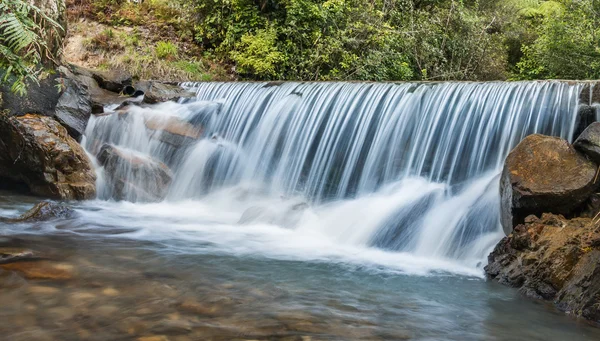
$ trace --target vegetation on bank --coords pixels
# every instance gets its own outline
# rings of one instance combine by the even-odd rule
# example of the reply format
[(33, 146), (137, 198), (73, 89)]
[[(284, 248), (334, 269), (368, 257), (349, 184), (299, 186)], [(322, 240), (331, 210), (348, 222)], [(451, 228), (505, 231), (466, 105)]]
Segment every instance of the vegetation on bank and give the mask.
[(4, 83), (10, 85), (12, 91), (22, 95), (26, 92), (27, 82), (36, 82), (44, 70), (43, 64), (53, 63), (60, 50), (55, 48), (60, 41), (64, 31), (63, 27), (41, 9), (28, 2), (21, 0), (0, 0), (0, 84)]
[[(97, 68), (124, 68), (139, 78), (158, 78), (166, 80), (216, 80), (237, 79), (260, 80), (487, 80), (526, 79), (600, 79), (600, 1), (594, 0), (255, 0), (67, 0), (70, 38), (65, 54), (66, 60)], [(9, 30), (7, 16), (16, 16), (30, 34), (20, 36), (18, 43), (4, 34), (0, 40), (0, 67), (16, 76), (15, 91), (28, 76), (35, 77), (45, 49), (36, 39), (60, 28), (40, 14), (30, 19), (37, 11), (31, 7), (18, 13), (13, 7), (25, 4), (25, 0), (2, 0), (1, 6), (12, 8), (1, 11), (0, 30)], [(70, 47), (74, 37), (79, 39), (77, 48)]]
[(217, 64), (242, 79), (265, 80), (458, 80), (526, 79), (562, 78), (569, 79), (600, 78), (599, 50), (600, 46), (600, 2), (595, 0), (375, 0), (147, 0), (140, 5), (130, 1), (108, 0), (71, 0), (80, 3), (90, 2), (86, 14), (106, 24), (117, 25), (150, 25), (171, 42), (185, 42), (194, 57)]

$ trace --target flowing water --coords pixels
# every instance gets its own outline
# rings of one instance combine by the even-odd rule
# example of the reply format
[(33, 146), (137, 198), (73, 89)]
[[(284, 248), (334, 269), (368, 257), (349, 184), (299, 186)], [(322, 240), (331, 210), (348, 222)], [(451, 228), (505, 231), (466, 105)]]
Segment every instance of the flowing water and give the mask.
[[(92, 155), (105, 143), (113, 144), (137, 158), (159, 160), (170, 166), (174, 177), (165, 201), (154, 203), (116, 201), (104, 169), (98, 166), (99, 200), (75, 204), (78, 214), (75, 218), (44, 223), (1, 226), (0, 247), (17, 244), (51, 254), (60, 269), (69, 269), (68, 283), (25, 284), (13, 273), (0, 274), (0, 302), (7, 302), (0, 323), (0, 332), (15, 339), (31, 340), (42, 334), (52, 339), (133, 339), (149, 335), (176, 340), (403, 340), (598, 340), (600, 329), (557, 312), (550, 304), (526, 300), (513, 290), (483, 280), (486, 256), (503, 235), (498, 219), (498, 177), (506, 154), (526, 135), (540, 133), (571, 139), (582, 85), (559, 82), (494, 83), (385, 84), (377, 83), (204, 83), (182, 85), (198, 94), (196, 99), (132, 109), (91, 119), (83, 143)], [(33, 199), (5, 195), (0, 207), (3, 216), (22, 213)], [(199, 140), (179, 137), (181, 122), (202, 130)], [(156, 184), (141, 183), (147, 190)]]

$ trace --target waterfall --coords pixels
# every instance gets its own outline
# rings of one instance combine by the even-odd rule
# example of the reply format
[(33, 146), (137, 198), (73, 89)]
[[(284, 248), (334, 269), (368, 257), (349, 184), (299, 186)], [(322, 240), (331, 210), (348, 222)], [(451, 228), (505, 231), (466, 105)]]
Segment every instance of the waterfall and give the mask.
[[(315, 231), (338, 242), (422, 256), (457, 260), (475, 265), (481, 262), (490, 248), (502, 236), (498, 216), (498, 177), (505, 157), (520, 140), (534, 132), (570, 139), (574, 128), (581, 85), (555, 81), (542, 82), (438, 83), (189, 83), (181, 85), (197, 94), (196, 99), (147, 107), (132, 107), (125, 116), (122, 112), (92, 118), (86, 132), (86, 147), (93, 155), (103, 142), (146, 154), (167, 164), (174, 174), (167, 200), (173, 202), (184, 200), (203, 200), (212, 193), (239, 188), (270, 199), (268, 207), (252, 207), (240, 217), (239, 224), (258, 219), (301, 231)], [(177, 145), (156, 136), (167, 133), (157, 128), (149, 129), (147, 121), (157, 119), (167, 122), (172, 118), (201, 128), (201, 138), (185, 145)], [(240, 200), (232, 194), (231, 202)], [(248, 195), (238, 191), (236, 196)]]

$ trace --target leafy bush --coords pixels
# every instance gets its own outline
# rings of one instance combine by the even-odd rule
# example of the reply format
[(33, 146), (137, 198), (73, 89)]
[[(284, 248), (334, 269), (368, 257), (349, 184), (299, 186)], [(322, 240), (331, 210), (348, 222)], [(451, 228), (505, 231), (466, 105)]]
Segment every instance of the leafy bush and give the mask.
[(0, 5), (0, 83), (11, 83), (11, 90), (18, 94), (23, 95), (27, 92), (26, 85), (27, 81), (37, 82), (42, 68), (41, 64), (45, 61), (52, 61), (56, 57), (49, 45), (52, 37), (58, 37), (62, 27), (37, 7), (24, 0), (1, 0)]

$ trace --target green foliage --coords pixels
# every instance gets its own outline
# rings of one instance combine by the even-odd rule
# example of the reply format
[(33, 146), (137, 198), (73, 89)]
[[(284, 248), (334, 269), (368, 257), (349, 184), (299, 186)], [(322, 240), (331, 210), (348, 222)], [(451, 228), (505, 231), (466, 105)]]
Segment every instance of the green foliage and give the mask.
[(560, 2), (550, 1), (540, 4), (537, 20), (533, 25), (537, 34), (534, 40), (522, 47), (523, 57), (517, 64), (518, 77), (524, 79), (554, 78), (577, 79), (600, 79), (600, 2), (594, 1), (582, 1), (564, 0)]
[[(197, 0), (196, 10), (199, 20), (196, 26), (196, 40), (223, 61), (235, 63), (238, 72), (249, 79), (346, 80), (408, 80), (426, 77), (433, 79), (477, 79), (497, 76), (504, 70), (503, 41), (486, 32), (487, 19), (476, 15), (476, 7), (466, 5), (464, 1), (442, 0), (438, 1), (392, 0), (217, 0)], [(502, 71), (483, 70), (483, 65), (493, 65)]]
[(157, 57), (161, 59), (169, 59), (169, 60), (173, 59), (177, 56), (178, 52), (178, 49), (176, 45), (175, 45), (171, 42), (159, 41), (156, 46), (155, 51)]
[(0, 83), (9, 83), (13, 92), (22, 95), (26, 94), (26, 81), (37, 82), (42, 69), (41, 62), (54, 59), (53, 53), (49, 47), (48, 43), (51, 38), (59, 36), (58, 31), (63, 29), (41, 10), (24, 0), (1, 0), (0, 5)]

